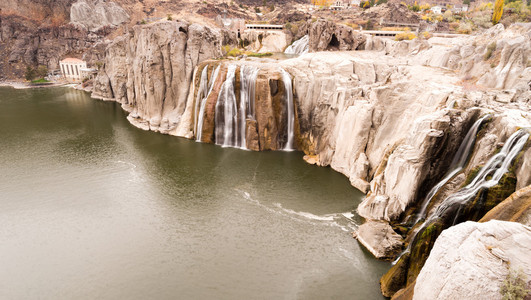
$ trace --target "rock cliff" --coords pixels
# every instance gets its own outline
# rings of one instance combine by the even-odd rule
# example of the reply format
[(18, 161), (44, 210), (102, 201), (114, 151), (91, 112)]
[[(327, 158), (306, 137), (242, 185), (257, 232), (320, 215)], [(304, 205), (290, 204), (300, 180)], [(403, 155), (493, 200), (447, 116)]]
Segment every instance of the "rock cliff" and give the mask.
[(93, 0), (79, 0), (72, 4), (70, 11), (70, 20), (73, 25), (78, 26), (90, 31), (97, 31), (106, 26), (116, 26), (128, 21), (129, 17), (125, 10), (113, 1)]
[(112, 99), (120, 103), (130, 114), (128, 118), (132, 123), (141, 128), (168, 133), (176, 129), (181, 121), (190, 91), (190, 86), (194, 70), (199, 63), (209, 58), (221, 56), (221, 31), (200, 25), (177, 21), (163, 21), (153, 24), (136, 26), (124, 36), (118, 38), (107, 48), (104, 66), (95, 80), (93, 97), (105, 99)]

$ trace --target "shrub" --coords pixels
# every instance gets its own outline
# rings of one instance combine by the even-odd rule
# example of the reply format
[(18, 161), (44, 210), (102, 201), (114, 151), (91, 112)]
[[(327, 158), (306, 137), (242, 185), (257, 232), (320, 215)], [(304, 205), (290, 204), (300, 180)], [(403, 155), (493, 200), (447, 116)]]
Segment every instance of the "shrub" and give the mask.
[(259, 7), (255, 7), (255, 13), (260, 13), (261, 11)]
[(503, 10), (504, 0), (496, 0), (495, 3), (492, 18), (492, 22), (495, 26), (499, 21), (503, 13)]
[(499, 291), (502, 296), (502, 300), (523, 300), (531, 291), (527, 286), (527, 277), (521, 269), (515, 272), (515, 271), (509, 268), (509, 272), (500, 287)]
[(173, 19), (171, 14), (168, 14), (167, 16), (167, 20), (172, 21)]
[(496, 49), (496, 42), (492, 42), (487, 46), (487, 50), (484, 56), (484, 60), (486, 60), (490, 59), (493, 53)]
[(36, 70), (35, 73), (36, 76), (40, 78), (43, 78), (47, 76), (48, 72), (48, 68), (44, 65), (39, 65)]
[(458, 33), (465, 34), (469, 34), (472, 32), (473, 28), (472, 24), (468, 22), (461, 22), (458, 27), (457, 30)]
[(241, 55), (242, 53), (242, 51), (241, 50), (237, 48), (234, 48), (230, 50), (227, 54), (227, 56), (229, 56), (236, 57)]
[(421, 33), (422, 37), (422, 38), (427, 39), (431, 38), (432, 36), (432, 34), (430, 32), (426, 31), (425, 31)]
[(36, 76), (36, 72), (34, 68), (30, 66), (27, 66), (25, 73), (25, 79), (28, 81), (32, 81)]
[(395, 40), (397, 41), (408, 40), (412, 40), (418, 37), (413, 33), (411, 32), (402, 32), (404, 33), (400, 33), (395, 36)]

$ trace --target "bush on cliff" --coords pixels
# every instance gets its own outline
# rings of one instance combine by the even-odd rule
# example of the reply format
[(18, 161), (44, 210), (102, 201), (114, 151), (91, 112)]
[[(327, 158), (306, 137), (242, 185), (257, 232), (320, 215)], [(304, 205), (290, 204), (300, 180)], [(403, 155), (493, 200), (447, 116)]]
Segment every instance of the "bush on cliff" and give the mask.
[(526, 277), (527, 277), (521, 269), (514, 271), (513, 269), (509, 269), (509, 273), (508, 273), (506, 278), (503, 282), (500, 288), (500, 293), (502, 296), (502, 300), (522, 300), (526, 298), (530, 294), (531, 290), (528, 289)]

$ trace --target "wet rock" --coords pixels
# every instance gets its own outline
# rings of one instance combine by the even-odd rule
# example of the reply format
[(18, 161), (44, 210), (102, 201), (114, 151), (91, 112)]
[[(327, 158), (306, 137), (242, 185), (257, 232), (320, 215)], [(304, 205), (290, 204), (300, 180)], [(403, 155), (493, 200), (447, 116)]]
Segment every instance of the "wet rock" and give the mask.
[(518, 222), (531, 227), (531, 185), (518, 190), (502, 202), (488, 212), (479, 222), (487, 222), (491, 220), (496, 220)]

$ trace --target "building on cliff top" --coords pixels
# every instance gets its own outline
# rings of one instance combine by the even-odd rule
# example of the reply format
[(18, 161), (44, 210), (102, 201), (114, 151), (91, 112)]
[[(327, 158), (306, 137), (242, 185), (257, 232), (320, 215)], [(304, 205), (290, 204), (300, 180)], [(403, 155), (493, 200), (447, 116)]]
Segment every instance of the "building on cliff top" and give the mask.
[(87, 69), (87, 65), (85, 61), (75, 58), (64, 58), (60, 63), (60, 68), (62, 73), (64, 77), (67, 81), (76, 82), (80, 82), (84, 79), (82, 69)]

